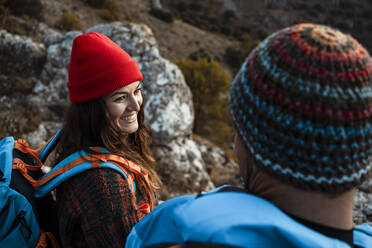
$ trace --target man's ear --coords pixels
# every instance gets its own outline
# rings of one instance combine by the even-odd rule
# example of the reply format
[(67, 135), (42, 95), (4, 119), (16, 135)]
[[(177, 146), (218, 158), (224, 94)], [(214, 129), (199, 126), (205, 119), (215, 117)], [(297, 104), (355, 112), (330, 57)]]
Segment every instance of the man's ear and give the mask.
[(234, 140), (234, 149), (238, 162), (240, 170), (240, 174), (243, 178), (245, 183), (247, 179), (247, 177), (246, 179), (247, 173), (247, 169), (249, 165), (250, 160), (249, 155), (250, 155), (247, 150), (239, 134), (236, 134)]

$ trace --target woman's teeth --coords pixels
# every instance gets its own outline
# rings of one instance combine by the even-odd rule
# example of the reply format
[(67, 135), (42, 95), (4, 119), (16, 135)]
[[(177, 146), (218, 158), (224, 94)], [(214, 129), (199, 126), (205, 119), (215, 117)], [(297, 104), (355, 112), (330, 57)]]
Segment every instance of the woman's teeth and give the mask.
[(136, 118), (136, 114), (135, 114), (128, 116), (124, 116), (120, 118), (121, 120), (128, 121), (129, 120), (130, 121), (131, 120), (135, 120)]

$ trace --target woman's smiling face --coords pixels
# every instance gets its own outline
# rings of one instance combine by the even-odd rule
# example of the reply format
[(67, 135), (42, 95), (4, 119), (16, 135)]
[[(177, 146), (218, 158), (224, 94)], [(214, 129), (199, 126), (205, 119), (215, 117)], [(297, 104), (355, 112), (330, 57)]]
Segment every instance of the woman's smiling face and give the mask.
[(110, 115), (118, 125), (121, 129), (122, 133), (127, 134), (135, 133), (138, 129), (138, 123), (137, 116), (143, 101), (143, 98), (141, 90), (141, 85), (139, 81), (137, 81), (115, 91), (103, 97)]

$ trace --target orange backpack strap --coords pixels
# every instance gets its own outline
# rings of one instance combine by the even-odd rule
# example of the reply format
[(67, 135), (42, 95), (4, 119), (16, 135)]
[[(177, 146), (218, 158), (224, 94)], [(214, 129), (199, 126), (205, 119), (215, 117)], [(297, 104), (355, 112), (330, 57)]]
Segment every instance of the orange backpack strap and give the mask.
[[(114, 161), (107, 158), (114, 158), (107, 155), (112, 155), (104, 153), (98, 154), (89, 154), (84, 151), (80, 151), (70, 155), (59, 163), (51, 170), (37, 181), (32, 183), (35, 187), (35, 197), (41, 197), (51, 191), (59, 185), (68, 179), (78, 174), (90, 169), (101, 168), (109, 168), (115, 170), (120, 173), (127, 182), (132, 193), (134, 196), (135, 190), (135, 183), (132, 176), (133, 171), (138, 171), (134, 170), (130, 170), (128, 166), (123, 166), (124, 164), (128, 164), (125, 159), (118, 156)], [(120, 163), (115, 161), (119, 159)], [(94, 150), (98, 150), (95, 147)]]
[(12, 164), (12, 169), (19, 171), (24, 178), (28, 181), (35, 187), (38, 185), (38, 181), (29, 175), (29, 171), (38, 171), (42, 174), (41, 168), (44, 160), (55, 146), (60, 135), (61, 131), (60, 129), (56, 134), (36, 150), (30, 148), (26, 140), (20, 139), (14, 140), (14, 149), (19, 151), (28, 156), (34, 160), (34, 164), (28, 164), (20, 158), (14, 158)]
[[(50, 247), (56, 248), (60, 248), (59, 244), (57, 240), (53, 234), (49, 232), (45, 232), (41, 231), (40, 238), (38, 244), (37, 243), (36, 248), (45, 248), (52, 246)], [(48, 245), (49, 243), (49, 246)]]
[(14, 149), (19, 151), (29, 156), (35, 161), (36, 165), (28, 164), (21, 159), (19, 158), (13, 158), (12, 165), (12, 169), (15, 170), (19, 171), (22, 176), (34, 186), (35, 186), (37, 180), (36, 180), (29, 175), (28, 171), (41, 171), (42, 163), (40, 159), (39, 158), (39, 153), (35, 150), (31, 149), (26, 141), (22, 139), (18, 139), (14, 141)]
[(94, 156), (99, 156), (101, 160), (110, 162), (115, 164), (121, 168), (133, 172), (133, 175), (136, 177), (137, 181), (142, 183), (147, 184), (146, 191), (146, 193), (149, 199), (150, 199), (151, 205), (147, 204), (144, 204), (140, 206), (141, 213), (142, 212), (146, 214), (148, 213), (155, 208), (154, 202), (155, 202), (153, 193), (148, 190), (152, 188), (151, 187), (150, 181), (147, 173), (142, 171), (142, 169), (136, 164), (135, 163), (120, 156), (112, 154), (101, 154), (99, 155), (91, 155)]
[[(21, 152), (29, 155), (34, 159), (36, 163), (39, 168), (42, 166), (42, 163), (40, 159), (39, 160), (39, 155), (38, 151), (34, 150), (30, 148), (28, 142), (23, 139), (18, 139), (14, 141), (14, 149), (21, 151)], [(37, 167), (35, 166), (31, 165), (34, 167)]]

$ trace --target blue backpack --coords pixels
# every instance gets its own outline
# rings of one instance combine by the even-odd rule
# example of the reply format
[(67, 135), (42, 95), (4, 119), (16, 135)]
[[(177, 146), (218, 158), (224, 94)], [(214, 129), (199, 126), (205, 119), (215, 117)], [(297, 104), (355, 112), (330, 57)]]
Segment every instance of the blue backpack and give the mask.
[(111, 154), (104, 148), (95, 147), (91, 149), (102, 153), (100, 154), (88, 154), (84, 151), (77, 152), (69, 156), (56, 165), (53, 169), (46, 174), (42, 172), (41, 168), (47, 157), (54, 148), (58, 140), (60, 134), (60, 130), (52, 139), (39, 149), (35, 150), (31, 149), (25, 140), (6, 137), (0, 141), (0, 247), (59, 247), (59, 242), (55, 204), (51, 192), (55, 188), (68, 179), (86, 170), (103, 167), (112, 169), (120, 173), (127, 181), (133, 195), (135, 194), (135, 183), (133, 179), (133, 173), (137, 173), (128, 161), (121, 157)]
[[(340, 240), (326, 236), (296, 221), (270, 202), (232, 187), (223, 186), (213, 191), (197, 196), (187, 195), (178, 197), (168, 200), (161, 204), (134, 226), (127, 238), (126, 248), (155, 247), (167, 247), (178, 244), (198, 245), (202, 244), (221, 245), (233, 247), (303, 247), (324, 247), (351, 248), (348, 244)], [(372, 227), (366, 223), (354, 228), (354, 247), (372, 247)]]

